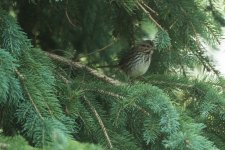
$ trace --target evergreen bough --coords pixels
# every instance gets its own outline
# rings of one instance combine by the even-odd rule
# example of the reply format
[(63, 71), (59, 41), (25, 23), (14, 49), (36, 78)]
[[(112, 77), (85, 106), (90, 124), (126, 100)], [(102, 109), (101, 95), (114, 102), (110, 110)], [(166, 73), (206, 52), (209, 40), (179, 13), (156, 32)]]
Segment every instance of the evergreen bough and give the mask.
[[(175, 0), (168, 2), (164, 0), (153, 1), (149, 0), (125, 0), (103, 1), (99, 0), (53, 1), (28, 1), (4, 0), (0, 5), (0, 129), (0, 149), (12, 149), (16, 147), (20, 149), (77, 149), (81, 150), (102, 149), (127, 149), (131, 150), (146, 149), (172, 149), (211, 150), (224, 149), (225, 129), (225, 103), (224, 80), (207, 55), (203, 42), (208, 42), (210, 46), (215, 46), (219, 40), (221, 31), (220, 27), (224, 25), (224, 20), (221, 11), (218, 7), (218, 2), (194, 0), (196, 1)], [(154, 54), (150, 70), (144, 77), (125, 84), (123, 75), (112, 69), (105, 70), (106, 75), (88, 66), (94, 67), (102, 64), (113, 63), (117, 53), (132, 46), (135, 42), (143, 40), (143, 38), (154, 38), (157, 50)], [(198, 66), (202, 66), (215, 77), (201, 79), (193, 78), (188, 72)], [(31, 15), (26, 14), (30, 11)]]

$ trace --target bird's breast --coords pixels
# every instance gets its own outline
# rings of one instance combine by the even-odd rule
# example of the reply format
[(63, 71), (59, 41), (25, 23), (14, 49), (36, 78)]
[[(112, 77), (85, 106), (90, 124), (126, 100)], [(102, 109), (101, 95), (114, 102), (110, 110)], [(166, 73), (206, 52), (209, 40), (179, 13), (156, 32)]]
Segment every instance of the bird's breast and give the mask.
[(143, 59), (138, 61), (137, 61), (130, 70), (131, 71), (126, 73), (131, 77), (135, 77), (143, 75), (148, 69), (150, 65), (150, 60), (147, 60), (147, 61)]

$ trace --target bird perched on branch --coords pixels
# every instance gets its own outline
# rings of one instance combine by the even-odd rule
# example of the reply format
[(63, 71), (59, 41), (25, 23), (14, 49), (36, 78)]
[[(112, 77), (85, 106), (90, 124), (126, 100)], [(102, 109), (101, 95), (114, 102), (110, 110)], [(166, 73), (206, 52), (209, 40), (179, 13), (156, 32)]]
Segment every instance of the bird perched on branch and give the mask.
[(149, 40), (146, 40), (136, 45), (134, 45), (128, 53), (122, 57), (117, 65), (109, 66), (101, 66), (98, 68), (107, 67), (117, 67), (127, 74), (127, 76), (134, 78), (142, 75), (146, 73), (150, 65), (151, 61), (152, 55), (155, 49), (154, 43), (153, 42)]
[(148, 40), (146, 40), (132, 47), (128, 54), (122, 57), (118, 65), (118, 67), (122, 70), (130, 77), (137, 77), (142, 75), (146, 73), (150, 65), (151, 61), (152, 55), (155, 49), (154, 43), (152, 41)]

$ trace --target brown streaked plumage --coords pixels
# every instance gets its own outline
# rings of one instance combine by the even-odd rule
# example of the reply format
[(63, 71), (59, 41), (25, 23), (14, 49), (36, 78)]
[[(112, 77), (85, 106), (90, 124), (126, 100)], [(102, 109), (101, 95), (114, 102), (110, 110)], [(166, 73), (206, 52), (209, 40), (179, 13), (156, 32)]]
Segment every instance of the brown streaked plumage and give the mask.
[(132, 49), (128, 54), (123, 57), (122, 58), (118, 65), (120, 69), (124, 71), (129, 77), (137, 77), (143, 75), (147, 71), (149, 67), (151, 62), (151, 58), (154, 50), (155, 49), (153, 41), (147, 40), (140, 43), (138, 44), (133, 47), (132, 48)]

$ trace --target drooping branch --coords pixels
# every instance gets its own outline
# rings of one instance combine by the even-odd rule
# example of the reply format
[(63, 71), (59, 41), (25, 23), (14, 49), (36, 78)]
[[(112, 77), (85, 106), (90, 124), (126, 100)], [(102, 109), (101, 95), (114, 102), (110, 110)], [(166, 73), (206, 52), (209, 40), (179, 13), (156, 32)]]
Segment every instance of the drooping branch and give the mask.
[(71, 66), (78, 69), (83, 69), (85, 70), (92, 75), (101, 80), (116, 86), (121, 86), (126, 84), (120, 81), (109, 77), (103, 74), (98, 72), (98, 71), (91, 68), (78, 62), (75, 62), (73, 61), (58, 55), (46, 52), (44, 53), (49, 57), (54, 60)]
[[(143, 6), (143, 4), (139, 2), (137, 2), (137, 4), (140, 8), (143, 12), (144, 10), (145, 15), (146, 13), (148, 17), (155, 23), (157, 27), (161, 29), (163, 32), (164, 30), (160, 24), (153, 18), (148, 10), (147, 11), (145, 7), (147, 6)], [(150, 8), (150, 7), (149, 6), (149, 8)]]
[[(198, 51), (196, 51), (192, 50), (193, 54), (197, 57), (204, 67), (208, 70), (212, 70), (215, 74), (216, 75), (218, 76), (216, 77), (220, 77), (220, 75), (219, 71), (215, 69), (215, 68), (211, 63), (207, 62), (203, 56), (202, 56), (201, 52), (202, 50), (201, 45), (202, 45), (197, 33), (197, 32), (192, 22), (190, 20), (189, 22), (190, 26), (191, 26), (195, 37), (195, 41), (198, 49), (200, 50)], [(185, 16), (188, 16), (187, 13), (181, 5), (180, 8), (182, 12), (183, 12)]]
[(16, 69), (16, 73), (18, 77), (23, 85), (24, 91), (25, 89), (25, 94), (26, 94), (28, 98), (31, 102), (34, 108), (41, 119), (44, 120), (43, 115), (42, 117), (41, 113), (35, 103), (35, 101), (32, 97), (28, 89), (25, 85), (24, 82), (25, 82), (25, 78), (23, 74), (22, 74), (17, 70)]
[(193, 24), (192, 25), (192, 21), (191, 24), (193, 31), (195, 35), (196, 40), (196, 44), (199, 50), (199, 51), (194, 51), (192, 50), (193, 52), (198, 58), (203, 65), (207, 70), (211, 70), (218, 76), (216, 77), (220, 77), (220, 74), (218, 70), (216, 70), (214, 66), (211, 66), (213, 65), (206, 61), (205, 60), (201, 54), (200, 52), (201, 52), (201, 43), (199, 39)]
[[(193, 88), (194, 84), (182, 83), (172, 82), (168, 82), (160, 80), (150, 80), (150, 83), (154, 85), (162, 85), (166, 87), (171, 87), (183, 89), (188, 89)], [(149, 82), (147, 80), (143, 80), (145, 82)]]
[(66, 2), (65, 14), (68, 21), (75, 29), (78, 25), (78, 23), (76, 22), (74, 23), (69, 16), (68, 11), (68, 7), (69, 3), (68, 5), (68, 0)]
[[(96, 92), (110, 96), (115, 97), (117, 99), (123, 100), (126, 99), (124, 96), (111, 92), (99, 89), (96, 90), (92, 89), (86, 89), (82, 91)], [(145, 115), (150, 116), (150, 113), (146, 110), (140, 106), (136, 104), (133, 105)]]
[(97, 120), (100, 125), (100, 126), (102, 129), (108, 143), (111, 150), (113, 147), (110, 139), (106, 128), (101, 118), (96, 110), (88, 99), (87, 99), (84, 95), (83, 98), (85, 101), (89, 106), (91, 110), (94, 114)]
[(90, 92), (94, 92), (106, 95), (114, 97), (117, 99), (125, 99), (125, 97), (123, 97), (123, 96), (112, 92), (99, 89), (85, 89), (82, 91), (87, 92), (85, 91)]
[(141, 2), (137, 2), (144, 6), (150, 11), (158, 16), (158, 13), (149, 6), (142, 0), (139, 1)]

